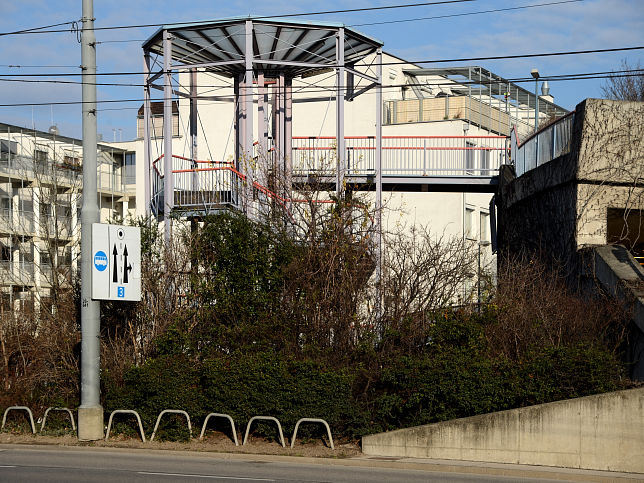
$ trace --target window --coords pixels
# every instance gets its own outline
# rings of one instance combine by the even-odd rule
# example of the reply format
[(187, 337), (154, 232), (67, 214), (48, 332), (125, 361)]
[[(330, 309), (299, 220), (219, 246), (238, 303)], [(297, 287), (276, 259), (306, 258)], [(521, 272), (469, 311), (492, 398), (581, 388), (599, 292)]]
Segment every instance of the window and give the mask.
[(52, 213), (51, 206), (50, 204), (45, 203), (41, 203), (39, 209), (40, 216), (43, 220), (49, 218)]
[(47, 151), (42, 149), (35, 149), (34, 152), (34, 158), (35, 162), (41, 164), (45, 164), (47, 163), (48, 155)]
[(465, 166), (467, 174), (474, 174), (473, 171), (475, 163), (474, 157), (475, 155), (475, 144), (468, 141), (466, 141), (465, 160)]
[(8, 160), (11, 155), (16, 155), (18, 147), (17, 146), (17, 142), (13, 141), (5, 140), (0, 140), (0, 160)]
[(481, 175), (490, 175), (489, 168), (490, 170), (490, 150), (488, 149), (484, 149), (480, 151), (480, 154), (481, 158), (480, 165)]
[(51, 265), (51, 259), (49, 251), (43, 248), (40, 252), (40, 263), (43, 265)]
[(125, 154), (124, 163), (124, 184), (136, 184), (136, 156), (134, 152), (129, 152)]
[(490, 243), (490, 218), (488, 213), (480, 212), (480, 241), (485, 244)]
[(75, 153), (66, 153), (64, 156), (64, 160), (63, 162), (65, 166), (69, 168), (76, 169), (80, 168), (81, 164), (81, 160), (79, 155)]
[(0, 261), (7, 262), (11, 260), (11, 248), (3, 243), (1, 241), (0, 244)]
[(475, 233), (474, 226), (474, 209), (472, 208), (466, 207), (465, 211), (464, 230), (466, 239), (472, 239)]

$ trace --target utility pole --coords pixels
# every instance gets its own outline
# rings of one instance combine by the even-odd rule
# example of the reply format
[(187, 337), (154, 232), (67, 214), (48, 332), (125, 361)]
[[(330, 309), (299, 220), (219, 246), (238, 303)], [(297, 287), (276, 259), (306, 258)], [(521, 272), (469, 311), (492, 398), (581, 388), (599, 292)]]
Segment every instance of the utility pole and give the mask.
[(96, 99), (96, 45), (94, 27), (93, 0), (82, 0), (82, 32), (81, 36), (82, 94), (83, 169), (83, 179), (81, 221), (81, 402), (78, 412), (78, 439), (86, 441), (103, 439), (103, 409), (100, 403), (100, 382), (99, 378), (100, 360), (100, 302), (92, 299), (92, 224), (99, 222), (99, 216), (97, 198), (97, 122)]

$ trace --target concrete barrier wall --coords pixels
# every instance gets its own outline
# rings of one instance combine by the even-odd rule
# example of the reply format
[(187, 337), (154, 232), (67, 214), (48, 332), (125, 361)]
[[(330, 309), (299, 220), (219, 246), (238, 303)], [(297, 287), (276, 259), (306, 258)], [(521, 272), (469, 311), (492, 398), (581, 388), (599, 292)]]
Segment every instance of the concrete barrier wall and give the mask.
[(368, 455), (416, 457), (524, 464), (644, 473), (644, 388), (639, 388), (482, 415), (366, 436), (362, 440), (363, 452)]

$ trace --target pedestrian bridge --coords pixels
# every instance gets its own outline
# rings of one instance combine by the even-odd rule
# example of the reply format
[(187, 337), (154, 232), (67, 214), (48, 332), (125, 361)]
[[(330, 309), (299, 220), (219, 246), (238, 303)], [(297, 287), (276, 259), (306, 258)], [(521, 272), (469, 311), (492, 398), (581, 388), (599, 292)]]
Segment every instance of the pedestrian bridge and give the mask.
[[(464, 192), (495, 192), (500, 165), (507, 163), (509, 141), (506, 136), (382, 136), (382, 182), (384, 190), (393, 191), (418, 190)], [(247, 178), (236, 163), (218, 160), (199, 160), (173, 155), (172, 178), (174, 197), (172, 204), (174, 211), (195, 213), (239, 205), (241, 189)], [(335, 137), (293, 136), (291, 158), (284, 164), (284, 157), (271, 147), (266, 154), (256, 153), (255, 159), (260, 156), (268, 157), (267, 167), (290, 165), (290, 181), (294, 186), (315, 183), (322, 189), (334, 189), (337, 173), (337, 143)], [(375, 164), (376, 136), (345, 136), (346, 181), (353, 189), (362, 190), (375, 189)], [(165, 175), (162, 156), (152, 163), (152, 210), (158, 214), (163, 212)], [(276, 173), (269, 167), (269, 172), (253, 181), (254, 190), (282, 202), (305, 201), (287, 198), (259, 180), (272, 178)]]

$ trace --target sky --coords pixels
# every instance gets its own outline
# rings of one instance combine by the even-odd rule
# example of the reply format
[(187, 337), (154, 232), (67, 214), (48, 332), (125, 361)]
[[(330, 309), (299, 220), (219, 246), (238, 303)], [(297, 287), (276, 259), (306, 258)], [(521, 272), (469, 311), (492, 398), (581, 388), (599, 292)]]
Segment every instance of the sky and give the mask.
[[(298, 21), (330, 21), (343, 23), (384, 42), (384, 50), (409, 61), (465, 58), (644, 46), (644, 0), (574, 0), (548, 5), (558, 0), (474, 0), (448, 4), (298, 17)], [(53, 105), (9, 107), (5, 104), (81, 101), (81, 86), (65, 84), (10, 82), (16, 74), (80, 73), (81, 49), (76, 32), (66, 32), (19, 35), (0, 35), (0, 122), (47, 130), (52, 123), (58, 126), (61, 134), (76, 137), (81, 136), (81, 109), (79, 104), (65, 106)], [(405, 4), (405, 2), (363, 0), (353, 1), (274, 0), (267, 2), (193, 0), (189, 2), (171, 2), (163, 0), (94, 1), (94, 13), (97, 27), (200, 21), (242, 16), (282, 15)], [(437, 64), (427, 66), (479, 65), (505, 78), (512, 79), (529, 77), (531, 69), (537, 68), (542, 76), (619, 70), (623, 59), (631, 66), (644, 65), (644, 49), (631, 51), (567, 56)], [(82, 0), (0, 0), (0, 33), (79, 20), (82, 15)], [(141, 72), (143, 63), (141, 45), (157, 27), (97, 30), (97, 72)], [(141, 101), (99, 104), (98, 131), (106, 141), (133, 139), (136, 135), (136, 113)], [(550, 81), (550, 92), (557, 103), (568, 110), (587, 97), (602, 97), (601, 87), (606, 80)], [(98, 100), (142, 99), (143, 87), (98, 86)], [(142, 84), (142, 74), (109, 77), (111, 82)], [(529, 8), (492, 12), (486, 11), (542, 4)], [(56, 77), (60, 80), (79, 80), (79, 77)], [(532, 91), (535, 83), (529, 82), (522, 85)], [(31, 77), (30, 80), (43, 80), (47, 77)]]

